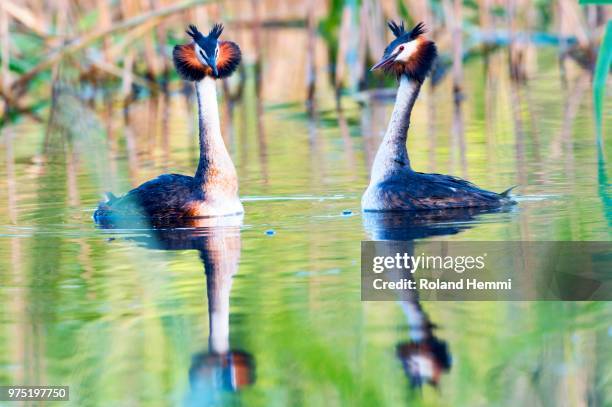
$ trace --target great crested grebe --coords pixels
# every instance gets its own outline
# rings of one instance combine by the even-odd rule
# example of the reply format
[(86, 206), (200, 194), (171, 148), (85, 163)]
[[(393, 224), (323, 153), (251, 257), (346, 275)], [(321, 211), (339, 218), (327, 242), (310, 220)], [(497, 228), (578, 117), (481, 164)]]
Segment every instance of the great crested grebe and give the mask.
[(194, 82), (198, 101), (200, 157), (198, 166), (194, 177), (177, 174), (164, 174), (139, 186), (121, 197), (115, 197), (112, 193), (107, 194), (107, 200), (101, 203), (93, 216), (97, 222), (109, 217), (137, 216), (150, 218), (155, 220), (166, 219), (225, 216), (243, 214), (243, 207), (238, 195), (238, 184), (236, 171), (230, 156), (225, 146), (221, 133), (215, 80), (231, 76), (241, 62), (241, 50), (235, 42), (218, 40), (224, 27), (216, 23), (206, 37), (194, 25), (190, 25), (187, 34), (194, 40), (190, 43), (175, 46), (173, 53), (173, 60), (177, 71), (183, 79)]
[(372, 167), (370, 183), (362, 198), (362, 207), (363, 211), (422, 210), (443, 209), (469, 207), (494, 208), (516, 203), (508, 196), (511, 188), (499, 194), (481, 189), (467, 181), (453, 176), (437, 174), (427, 174), (414, 171), (411, 167), (407, 151), (406, 144), (411, 112), (419, 93), (421, 86), (437, 55), (435, 43), (424, 38), (425, 28), (423, 23), (419, 23), (410, 31), (405, 31), (403, 23), (388, 22), (389, 27), (396, 38), (386, 47), (382, 60), (372, 67), (373, 70), (382, 68), (385, 72), (394, 73), (399, 77), (399, 86), (394, 107), (386, 133), (377, 153)]

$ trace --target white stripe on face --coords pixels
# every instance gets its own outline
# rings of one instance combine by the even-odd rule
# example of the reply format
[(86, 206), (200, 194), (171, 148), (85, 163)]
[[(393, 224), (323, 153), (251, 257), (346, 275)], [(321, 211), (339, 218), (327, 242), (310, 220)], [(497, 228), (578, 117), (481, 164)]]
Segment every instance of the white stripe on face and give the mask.
[(410, 57), (416, 52), (417, 48), (417, 42), (414, 40), (401, 44), (394, 50), (394, 53), (400, 52), (394, 60), (397, 61), (407, 62)]
[(208, 58), (208, 56), (206, 52), (196, 43), (195, 42), (195, 46), (196, 56), (200, 62), (204, 65), (208, 65), (207, 61), (206, 63), (206, 58)]

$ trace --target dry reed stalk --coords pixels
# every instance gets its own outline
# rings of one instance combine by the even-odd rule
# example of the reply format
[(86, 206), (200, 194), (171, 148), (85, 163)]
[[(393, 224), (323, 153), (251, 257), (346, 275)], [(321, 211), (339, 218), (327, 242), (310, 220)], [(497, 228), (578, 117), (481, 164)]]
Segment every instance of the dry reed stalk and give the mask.
[[(365, 79), (366, 72), (365, 69), (368, 53), (373, 54), (374, 53), (369, 45), (369, 38), (370, 29), (366, 26), (370, 23), (368, 13), (368, 6), (364, 0), (360, 9), (359, 18), (360, 23), (358, 25), (359, 29), (357, 55), (357, 63), (358, 70), (357, 75), (361, 84)], [(371, 56), (371, 60), (377, 60), (375, 56)]]
[(381, 7), (382, 13), (384, 16), (388, 16), (388, 19), (391, 19), (396, 20), (400, 18), (400, 15), (398, 7), (398, 2), (393, 0), (391, 1), (379, 1), (377, 2), (380, 7)]
[(588, 34), (587, 33), (586, 24), (584, 20), (584, 15), (577, 2), (570, 0), (558, 0), (561, 12), (561, 24), (566, 27), (570, 28), (570, 33), (577, 37), (578, 44), (582, 47), (588, 47), (590, 43)]
[[(521, 0), (509, 0), (507, 13), (508, 17), (509, 39), (509, 62), (511, 77), (513, 80), (524, 81), (528, 78), (527, 68), (530, 63), (535, 63), (535, 49), (533, 45), (530, 45), (525, 37), (534, 23), (535, 16), (533, 8), (529, 1)], [(522, 38), (518, 38), (519, 29), (519, 25), (522, 20), (522, 30), (523, 34)]]
[[(122, 68), (107, 62), (103, 61), (97, 61), (89, 60), (93, 65), (100, 70), (106, 73), (119, 78), (125, 79), (126, 72), (125, 68), (128, 56), (134, 55), (130, 52), (126, 56), (124, 59), (124, 67)], [(129, 72), (130, 77), (129, 80), (130, 85), (134, 83), (154, 91), (158, 91), (159, 87), (154, 83), (142, 77), (137, 75), (132, 72)], [(134, 66), (133, 65), (133, 58), (129, 62), (130, 67)]]
[[(71, 34), (67, 30), (71, 29), (68, 26), (68, 22), (70, 18), (70, 13), (66, 11), (68, 8), (68, 0), (60, 0), (55, 4), (56, 26), (59, 27), (66, 27), (66, 32), (63, 34)], [(59, 66), (55, 64), (52, 68), (52, 82), (55, 83), (58, 81), (59, 75)], [(61, 41), (59, 37), (55, 42)], [(12, 85), (11, 92), (14, 88)]]
[(264, 113), (263, 100), (262, 96), (263, 92), (262, 69), (262, 58), (261, 51), (262, 47), (261, 40), (261, 34), (262, 26), (260, 4), (259, 0), (252, 0), (251, 4), (253, 16), (253, 38), (255, 50), (255, 69), (256, 101), (256, 125), (258, 145), (259, 160), (261, 168), (263, 182), (266, 186), (268, 182), (268, 150), (267, 137), (263, 120)]
[(372, 61), (377, 61), (382, 55), (386, 46), (385, 34), (386, 30), (384, 19), (383, 11), (379, 2), (371, 0), (364, 0), (363, 4), (365, 20), (362, 17), (361, 26), (365, 29), (369, 53), (369, 56)]
[(262, 28), (261, 17), (260, 2), (257, 0), (251, 0), (251, 8), (253, 15), (253, 21), (252, 34), (254, 50), (255, 66), (255, 84), (257, 97), (260, 98), (263, 92), (262, 73), (262, 56), (261, 52), (262, 48), (261, 35)]
[(423, 21), (427, 26), (430, 21), (427, 21), (428, 17), (428, 4), (427, 0), (414, 0), (406, 4), (409, 10), (410, 15), (414, 21)]
[(464, 129), (464, 123), (461, 104), (463, 97), (463, 41), (462, 37), (463, 9), (462, 0), (453, 0), (452, 4), (447, 0), (445, 9), (450, 33), (451, 33), (453, 62), (452, 69), (453, 87), (452, 89), (454, 102), (452, 128), (453, 143), (456, 151), (459, 151), (460, 167), (462, 176), (467, 178), (467, 170), (466, 147)]
[(453, 74), (453, 90), (456, 102), (458, 101), (461, 96), (463, 81), (463, 40), (462, 36), (463, 12), (462, 0), (454, 0), (453, 8), (454, 12), (454, 16), (452, 20), (453, 25), (452, 29), (453, 47), (453, 66), (452, 70)]
[(316, 24), (315, 12), (316, 0), (308, 0), (307, 11), (307, 51), (306, 74), (306, 86), (307, 104), (308, 110), (312, 113), (314, 108), (314, 104), (316, 85)]
[[(132, 45), (141, 37), (147, 34), (150, 30), (154, 28), (157, 22), (153, 20), (143, 24), (127, 32), (122, 37), (119, 41), (111, 46), (107, 53), (109, 61), (114, 61), (132, 51), (129, 49), (134, 46)], [(128, 49), (126, 52), (126, 48)]]
[(338, 41), (338, 49), (335, 76), (335, 81), (334, 85), (337, 93), (343, 86), (343, 81), (345, 76), (346, 66), (346, 56), (348, 52), (350, 36), (351, 34), (351, 26), (352, 12), (350, 6), (344, 4), (342, 12), (341, 23)]
[(478, 5), (479, 3), (479, 19), (480, 27), (484, 32), (489, 32), (491, 27), (491, 4), (492, 0), (479, 0)]
[[(532, 6), (531, 1), (527, 0), (521, 0), (523, 8), (526, 13), (526, 34), (528, 35), (536, 29), (538, 16), (536, 8)], [(537, 72), (537, 51), (535, 43), (529, 40), (525, 42), (526, 64), (526, 68), (531, 72)]]
[[(124, 115), (129, 116), (128, 108), (132, 94), (132, 88), (134, 81), (134, 63), (137, 52), (134, 48), (129, 46), (128, 37), (134, 36), (130, 39), (135, 41), (137, 37), (146, 33), (152, 27), (156, 20), (152, 20), (144, 23), (130, 31), (124, 39), (126, 42), (118, 44), (109, 53), (114, 60), (116, 52), (123, 47), (128, 47), (123, 61), (122, 80), (122, 95), (124, 106)], [(120, 2), (122, 19), (125, 20), (138, 15), (138, 7), (137, 0), (124, 0)]]
[(0, 3), (0, 7), (13, 18), (38, 35), (42, 37), (46, 37), (51, 36), (49, 26), (45, 20), (35, 15), (32, 10), (17, 4), (9, 0), (3, 0)]
[(0, 4), (0, 56), (1, 60), (0, 73), (0, 91), (4, 89), (8, 89), (10, 82), (10, 73), (9, 69), (10, 57), (10, 40), (8, 27), (9, 23), (8, 14), (4, 4)]
[(152, 20), (158, 20), (201, 4), (211, 0), (189, 0), (170, 6), (144, 13), (120, 22), (107, 29), (99, 29), (77, 36), (69, 41), (67, 45), (60, 50), (49, 55), (33, 68), (13, 82), (11, 89), (11, 93), (22, 94), (26, 89), (27, 84), (36, 76), (40, 73), (52, 67), (63, 58), (82, 50), (94, 42), (106, 36), (138, 26)]
[[(98, 24), (100, 28), (105, 30), (109, 29), (112, 25), (112, 17), (108, 2), (107, 0), (97, 0), (98, 16)], [(102, 47), (105, 61), (111, 61), (108, 54), (109, 49), (111, 45), (111, 41), (110, 37), (102, 38)]]
[[(165, 93), (167, 90), (167, 85), (168, 77), (170, 69), (170, 59), (166, 57), (165, 52), (167, 48), (167, 41), (166, 43), (167, 33), (168, 29), (165, 20), (161, 20), (157, 26), (155, 32), (158, 50), (158, 54), (160, 55), (162, 68), (163, 80), (162, 86)], [(155, 8), (164, 7), (168, 5), (169, 1), (159, 0), (153, 0), (153, 4)]]
[[(148, 32), (144, 39), (144, 59), (146, 67), (147, 76), (152, 79), (157, 77), (161, 73), (162, 67), (162, 63), (160, 60), (156, 47), (154, 36), (154, 32)], [(154, 10), (152, 3), (148, 0), (140, 0), (140, 6), (141, 12), (150, 12)]]

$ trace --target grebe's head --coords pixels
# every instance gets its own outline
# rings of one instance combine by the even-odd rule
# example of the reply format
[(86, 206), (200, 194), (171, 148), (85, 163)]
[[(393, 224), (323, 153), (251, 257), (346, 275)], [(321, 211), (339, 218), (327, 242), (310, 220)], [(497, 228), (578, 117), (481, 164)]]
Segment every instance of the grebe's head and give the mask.
[(382, 69), (388, 72), (394, 72), (399, 76), (403, 75), (422, 83), (429, 72), (437, 55), (437, 51), (434, 42), (427, 40), (423, 35), (426, 31), (424, 24), (420, 22), (411, 31), (406, 31), (402, 21), (399, 25), (392, 21), (387, 24), (396, 38), (386, 47), (382, 59), (370, 70)]
[(220, 24), (215, 24), (207, 36), (203, 35), (194, 25), (190, 25), (186, 32), (194, 41), (187, 44), (175, 46), (173, 52), (173, 60), (178, 73), (183, 79), (193, 81), (198, 81), (207, 76), (217, 79), (230, 76), (236, 69), (240, 63), (241, 59), (241, 53), (240, 49), (236, 43), (229, 41), (221, 41), (219, 39), (224, 27)]

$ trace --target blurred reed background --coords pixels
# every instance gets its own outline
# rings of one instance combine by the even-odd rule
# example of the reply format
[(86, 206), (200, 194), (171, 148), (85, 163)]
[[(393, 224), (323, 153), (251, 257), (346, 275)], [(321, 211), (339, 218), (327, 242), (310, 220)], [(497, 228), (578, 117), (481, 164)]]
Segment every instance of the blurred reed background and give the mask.
[(194, 1), (146, 0), (85, 0), (79, 1), (3, 0), (0, 6), (1, 81), (0, 86), (2, 122), (24, 113), (39, 118), (52, 101), (53, 87), (60, 80), (81, 87), (80, 97), (94, 103), (110, 99), (127, 104), (141, 95), (165, 93), (184, 87), (172, 68), (170, 56), (173, 45), (185, 41), (184, 28), (190, 22), (196, 23), (204, 30), (214, 22), (221, 21), (226, 25), (225, 37), (235, 39), (241, 46), (245, 56), (243, 73), (224, 85), (224, 91), (230, 100), (239, 99), (246, 72), (255, 76), (258, 95), (269, 101), (302, 100), (310, 109), (321, 92), (332, 91), (337, 95), (381, 86), (382, 78), (371, 74), (368, 69), (381, 55), (391, 36), (384, 24), (387, 19), (404, 19), (409, 26), (421, 20), (426, 23), (441, 52), (431, 83), (434, 87), (449, 73), (452, 77), (453, 99), (458, 103), (463, 97), (463, 62), (475, 56), (485, 56), (502, 47), (507, 55), (507, 69), (513, 81), (527, 81), (535, 68), (537, 46), (557, 45), (560, 70), (564, 82), (569, 59), (589, 73), (594, 69), (598, 46), (611, 13), (608, 5), (580, 5), (572, 0), (438, 0), (434, 1), (420, 0), (289, 0), (280, 2), (271, 0)]
[[(189, 23), (196, 23), (204, 32), (215, 22), (225, 23), (224, 38), (238, 42), (243, 50), (243, 63), (238, 73), (221, 83), (223, 132), (243, 180), (269, 185), (269, 150), (285, 131), (262, 119), (266, 110), (285, 107), (298, 110), (308, 122), (310, 144), (314, 157), (325, 151), (317, 135), (330, 122), (339, 129), (345, 160), (352, 174), (357, 173), (356, 140), (351, 134), (356, 110), (346, 111), (359, 103), (365, 165), (369, 168), (387, 121), (386, 104), (395, 94), (396, 79), (368, 69), (379, 59), (392, 36), (385, 24), (389, 19), (404, 20), (409, 27), (424, 20), (441, 53), (423, 93), (426, 114), (429, 171), (440, 171), (435, 150), (443, 144), (436, 136), (448, 115), (451, 123), (441, 131), (450, 135), (448, 160), (450, 171), (468, 178), (468, 116), (471, 110), (484, 117), (489, 150), (482, 154), (492, 157), (492, 131), (509, 120), (514, 130), (519, 161), (526, 136), (541, 145), (538, 114), (533, 109), (532, 92), (554, 59), (558, 64), (543, 80), (561, 85), (566, 106), (563, 117), (566, 132), (571, 128), (581, 99), (593, 81), (593, 72), (611, 14), (609, 5), (581, 5), (574, 1), (479, 0), (400, 1), (394, 0), (266, 0), (198, 1), (141, 0), (31, 1), (3, 0), (0, 7), (1, 80), (0, 124), (39, 123), (44, 129), (42, 140), (33, 142), (43, 147), (31, 158), (34, 164), (57, 160), (68, 163), (67, 174), (78, 172), (80, 152), (98, 151), (97, 160), (88, 160), (96, 175), (96, 193), (138, 185), (153, 174), (142, 173), (143, 167), (190, 172), (195, 159), (196, 127), (192, 84), (180, 80), (171, 64), (172, 47), (187, 40), (184, 30)], [(600, 162), (606, 161), (601, 132), (603, 90), (590, 109), (599, 111), (598, 139)], [(25, 129), (5, 125), (2, 133), (8, 142), (23, 143)], [(176, 169), (177, 156), (172, 153), (178, 142), (192, 156), (192, 163)], [(508, 118), (497, 115), (495, 98), (505, 99), (511, 109)], [(600, 81), (600, 88), (605, 88), (609, 65), (600, 62)], [(120, 184), (123, 157), (127, 157), (128, 186)], [(483, 85), (487, 92), (484, 105), (471, 105)], [(291, 154), (275, 154), (275, 161), (291, 166)], [(517, 166), (518, 182), (527, 183), (526, 168)], [(481, 74), (466, 73), (473, 62), (482, 66)], [(257, 161), (257, 176), (246, 167)], [(313, 163), (313, 171), (325, 172)]]

